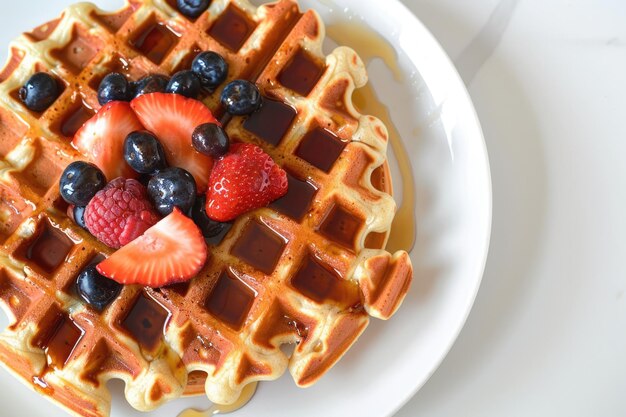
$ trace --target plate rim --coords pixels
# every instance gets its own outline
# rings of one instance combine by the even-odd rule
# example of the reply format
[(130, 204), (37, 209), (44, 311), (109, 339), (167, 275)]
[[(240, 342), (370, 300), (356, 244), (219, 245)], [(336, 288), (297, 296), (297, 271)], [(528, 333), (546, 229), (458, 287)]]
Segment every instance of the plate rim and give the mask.
[[(467, 301), (467, 305), (445, 348), (441, 350), (439, 357), (431, 363), (431, 368), (420, 381), (418, 381), (412, 389), (408, 391), (402, 400), (392, 407), (387, 416), (391, 417), (403, 408), (423, 387), (427, 383), (443, 362), (458, 339), (474, 306), (483, 279), (488, 257), (492, 231), (493, 213), (493, 190), (489, 157), (484, 134), (479, 117), (469, 91), (456, 66), (441, 44), (434, 35), (415, 13), (409, 9), (402, 0), (391, 0), (387, 6), (398, 8), (400, 12), (410, 17), (424, 34), (435, 49), (437, 54), (446, 62), (453, 77), (451, 81), (455, 84), (455, 88), (462, 94), (462, 100), (468, 108), (471, 118), (470, 123), (474, 125), (481, 154), (484, 159), (484, 175), (486, 182), (486, 210), (485, 214), (486, 222), (485, 240), (481, 250), (482, 254), (474, 285)], [(409, 60), (415, 64), (413, 60)]]

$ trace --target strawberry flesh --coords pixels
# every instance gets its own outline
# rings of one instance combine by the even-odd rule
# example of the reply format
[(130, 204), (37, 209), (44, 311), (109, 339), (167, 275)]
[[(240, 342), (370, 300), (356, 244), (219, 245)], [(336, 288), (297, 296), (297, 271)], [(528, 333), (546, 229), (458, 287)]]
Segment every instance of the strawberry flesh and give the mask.
[(122, 284), (138, 284), (155, 288), (191, 279), (201, 270), (207, 260), (207, 248), (206, 243), (199, 229), (190, 218), (187, 217), (176, 207), (173, 212), (148, 229), (144, 234), (110, 255), (107, 259), (96, 265), (99, 273)]
[(230, 146), (230, 152), (217, 161), (210, 176), (206, 202), (206, 213), (211, 219), (221, 222), (230, 221), (242, 214), (254, 209), (267, 206), (271, 202), (286, 194), (288, 186), (287, 173), (279, 166), (258, 146), (251, 144), (237, 143)]
[(196, 127), (205, 123), (212, 123), (219, 124), (210, 111), (202, 102), (176, 94), (156, 93), (150, 93), (136, 98), (131, 102), (131, 106), (139, 119), (147, 129), (157, 136), (164, 148), (169, 165), (183, 168), (191, 173), (194, 177), (198, 190), (203, 193), (206, 189), (213, 162), (212, 158), (196, 151), (192, 144), (192, 134)]
[(109, 181), (117, 177), (136, 178), (136, 172), (130, 168), (124, 159), (123, 145), (126, 137), (131, 132), (144, 128), (127, 102), (115, 101), (106, 104), (78, 130), (71, 143), (78, 151), (101, 169)]

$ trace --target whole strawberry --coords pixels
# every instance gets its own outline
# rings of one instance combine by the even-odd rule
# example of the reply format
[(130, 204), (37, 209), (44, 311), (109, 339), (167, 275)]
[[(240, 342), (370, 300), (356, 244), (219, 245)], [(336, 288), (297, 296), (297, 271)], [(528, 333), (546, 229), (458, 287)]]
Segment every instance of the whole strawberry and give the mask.
[(258, 146), (251, 144), (236, 143), (230, 146), (230, 152), (216, 162), (210, 175), (206, 201), (206, 213), (211, 219), (221, 222), (229, 221), (248, 211), (265, 206), (286, 194), (288, 186), (287, 173), (281, 168)]
[(146, 189), (141, 183), (136, 180), (119, 177), (110, 182), (92, 198), (85, 210), (84, 217), (86, 226), (92, 235), (105, 244), (116, 249), (122, 247), (141, 235), (160, 219), (148, 200)]

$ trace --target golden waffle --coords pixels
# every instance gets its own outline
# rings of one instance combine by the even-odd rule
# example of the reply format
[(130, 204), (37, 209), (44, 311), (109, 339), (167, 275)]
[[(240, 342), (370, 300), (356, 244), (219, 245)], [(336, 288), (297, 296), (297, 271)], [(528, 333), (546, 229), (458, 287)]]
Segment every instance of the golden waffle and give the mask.
[[(132, 0), (121, 10), (110, 14), (84, 2), (66, 9), (61, 17), (20, 37), (10, 45), (10, 59), (0, 77), (0, 300), (13, 322), (0, 336), (0, 362), (17, 377), (69, 411), (80, 416), (108, 416), (111, 402), (105, 382), (113, 377), (125, 380), (128, 403), (140, 410), (150, 410), (179, 395), (205, 392), (210, 400), (220, 403), (234, 402), (246, 383), (276, 379), (288, 368), (298, 386), (307, 386), (319, 379), (355, 341), (372, 316), (385, 319), (394, 313), (407, 291), (413, 274), (407, 252), (389, 254), (384, 247), (395, 209), (386, 161), (387, 129), (374, 117), (361, 115), (352, 105), (351, 92), (367, 82), (364, 66), (353, 50), (341, 47), (324, 57), (321, 48), (325, 30), (316, 12), (300, 12), (294, 0), (284, 0), (256, 8), (246, 0), (213, 0), (209, 10), (193, 21), (178, 13), (173, 0)], [(248, 117), (222, 118), (231, 139), (256, 143), (289, 173), (289, 193), (282, 199), (238, 218), (224, 235), (211, 241), (208, 265), (190, 282), (159, 289), (125, 286), (119, 297), (100, 314), (76, 297), (74, 283), (80, 270), (113, 252), (65, 216), (67, 205), (59, 196), (58, 179), (65, 166), (81, 156), (69, 145), (73, 133), (97, 110), (96, 88), (106, 73), (119, 70), (135, 80), (149, 73), (171, 74), (189, 66), (194, 56), (203, 49), (219, 52), (230, 65), (229, 79), (244, 78), (255, 81), (266, 98), (260, 111)], [(36, 71), (52, 72), (63, 84), (63, 93), (49, 109), (40, 114), (27, 110), (17, 97), (18, 88)], [(216, 114), (221, 115), (218, 90), (202, 98)], [(284, 343), (297, 343), (290, 358), (279, 348)]]

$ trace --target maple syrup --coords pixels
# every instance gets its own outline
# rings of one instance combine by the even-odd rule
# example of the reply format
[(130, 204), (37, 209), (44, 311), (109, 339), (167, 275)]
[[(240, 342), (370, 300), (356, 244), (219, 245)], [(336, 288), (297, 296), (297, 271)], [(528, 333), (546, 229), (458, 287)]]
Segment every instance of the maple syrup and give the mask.
[(169, 312), (153, 299), (142, 291), (126, 316), (119, 323), (121, 327), (129, 333), (138, 343), (141, 347), (149, 352), (155, 352), (163, 339), (164, 335), (164, 326), (169, 315)]
[(47, 359), (48, 366), (55, 368), (63, 368), (68, 359), (71, 355), (83, 334), (85, 332), (77, 326), (67, 315), (62, 315), (54, 326), (52, 332), (45, 340), (41, 340), (39, 347), (43, 349)]
[[(367, 85), (354, 91), (352, 99), (356, 107), (365, 114), (371, 114), (379, 118), (387, 127), (391, 146), (397, 159), (402, 181), (402, 201), (397, 210), (386, 247), (388, 251), (393, 252), (404, 249), (410, 251), (414, 245), (416, 228), (415, 215), (415, 185), (409, 157), (400, 139), (401, 135), (392, 120), (388, 107), (379, 100), (371, 84)], [(397, 55), (393, 47), (381, 36), (363, 23), (355, 21), (351, 21), (327, 26), (327, 34), (339, 44), (346, 45), (354, 49), (367, 65), (375, 58), (381, 58), (398, 83), (403, 80), (403, 74), (397, 63)]]
[(244, 128), (266, 142), (272, 145), (277, 146), (285, 135), (291, 125), (297, 114), (295, 109), (289, 105), (279, 101), (267, 98), (263, 98), (263, 103), (260, 109), (249, 116), (245, 121), (243, 125)]
[(319, 228), (321, 234), (353, 251), (355, 247), (356, 243), (355, 239), (364, 222), (359, 218), (349, 212), (339, 205), (335, 204), (325, 218)]
[(290, 89), (303, 96), (307, 96), (321, 77), (325, 69), (324, 65), (302, 49), (299, 49), (294, 55), (291, 60), (284, 68), (278, 76), (278, 82), (285, 87)]
[(84, 330), (77, 326), (71, 318), (66, 314), (61, 312), (58, 308), (53, 306), (43, 319), (49, 323), (48, 327), (45, 331), (38, 334), (33, 338), (33, 345), (43, 350), (46, 357), (46, 364), (43, 369), (38, 375), (34, 375), (31, 380), (34, 389), (41, 392), (45, 395), (54, 395), (54, 388), (50, 386), (46, 380), (46, 375), (54, 370), (63, 368), (84, 334)]
[(224, 271), (220, 276), (205, 303), (205, 308), (214, 316), (228, 325), (235, 330), (239, 330), (243, 324), (253, 303), (257, 293), (241, 281), (236, 277), (231, 275), (228, 271)]
[(358, 287), (353, 282), (343, 279), (333, 270), (323, 265), (321, 260), (314, 255), (310, 253), (304, 259), (302, 264), (291, 280), (291, 285), (308, 298), (320, 303), (330, 300), (334, 301), (342, 305), (349, 306), (354, 305), (360, 299)]
[(414, 245), (416, 228), (415, 215), (415, 185), (410, 160), (400, 139), (398, 130), (392, 123), (388, 109), (379, 101), (371, 85), (369, 84), (353, 93), (353, 99), (356, 106), (368, 114), (372, 114), (381, 119), (387, 127), (391, 146), (397, 159), (402, 181), (402, 201), (398, 207), (393, 221), (389, 238), (386, 247), (388, 251), (393, 252), (400, 250), (410, 251)]
[(191, 409), (187, 409), (180, 413), (177, 417), (209, 417), (220, 414), (230, 413), (239, 409), (248, 403), (256, 391), (259, 382), (253, 382), (246, 385), (242, 390), (240, 397), (232, 404), (226, 405), (214, 404), (208, 409), (203, 411)]
[(179, 35), (166, 25), (160, 22), (156, 22), (153, 17), (151, 21), (149, 20), (139, 32), (132, 42), (131, 40), (131, 45), (137, 49), (155, 64), (159, 65), (177, 43)]
[(84, 101), (81, 101), (80, 105), (72, 112), (61, 122), (60, 129), (61, 134), (66, 137), (72, 138), (75, 134), (82, 126), (85, 122), (91, 118), (95, 113), (92, 108), (87, 105)]
[(305, 134), (300, 143), (295, 153), (299, 157), (310, 163), (326, 173), (330, 172), (331, 168), (347, 144), (342, 141), (333, 133), (329, 130), (317, 127)]
[(251, 221), (246, 227), (230, 252), (253, 267), (269, 275), (273, 272), (283, 252), (286, 242), (284, 238), (265, 225), (256, 221)]
[(245, 42), (256, 27), (256, 23), (248, 18), (246, 14), (231, 4), (230, 4), (222, 14), (216, 20), (208, 31), (208, 34), (233, 52), (237, 52)]
[(26, 258), (34, 263), (43, 271), (48, 274), (52, 273), (64, 262), (75, 243), (62, 232), (45, 220), (43, 230), (32, 242), (26, 249)]
[(356, 51), (359, 56), (367, 65), (374, 59), (378, 58), (382, 60), (393, 75), (395, 80), (399, 82), (403, 81), (404, 75), (397, 63), (398, 59), (397, 53), (393, 46), (383, 37), (365, 24), (357, 20), (347, 20), (337, 24), (326, 26), (326, 32), (328, 36), (339, 44), (348, 46)]
[(307, 181), (300, 180), (287, 172), (288, 186), (288, 191), (283, 197), (271, 203), (270, 207), (271, 207), (297, 221), (301, 221), (304, 216), (308, 211), (318, 190), (316, 186)]

